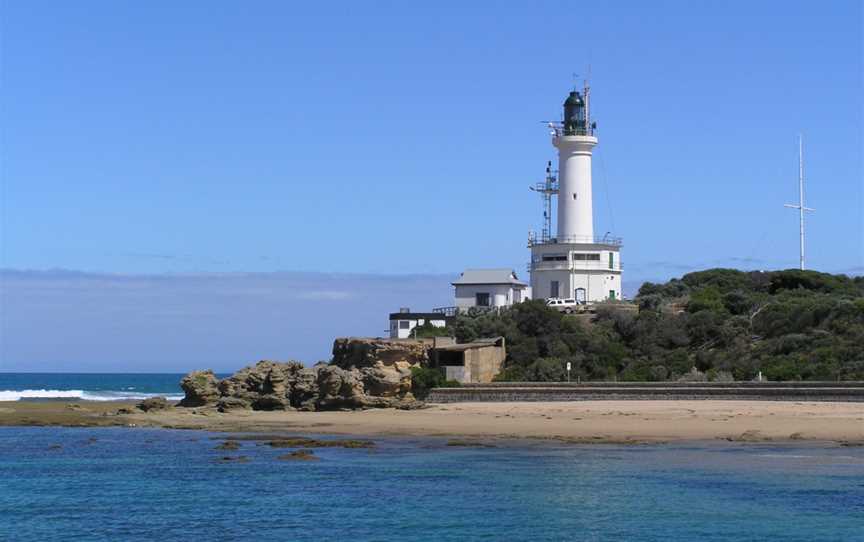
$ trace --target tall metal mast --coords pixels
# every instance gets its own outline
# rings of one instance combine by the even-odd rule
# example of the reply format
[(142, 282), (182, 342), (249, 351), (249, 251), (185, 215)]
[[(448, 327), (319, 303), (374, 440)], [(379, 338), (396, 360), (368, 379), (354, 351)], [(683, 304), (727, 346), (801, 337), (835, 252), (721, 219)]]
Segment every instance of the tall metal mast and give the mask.
[(799, 211), (799, 224), (800, 246), (800, 269), (805, 270), (805, 211), (814, 211), (814, 209), (806, 207), (804, 201), (804, 180), (803, 157), (803, 136), (799, 134), (799, 201), (797, 205), (791, 204), (784, 204), (785, 207), (796, 209)]
[(551, 161), (547, 162), (545, 181), (528, 188), (533, 191), (538, 192), (542, 198), (544, 210), (543, 217), (543, 225), (541, 242), (548, 242), (551, 238), (552, 204), (552, 196), (558, 194), (558, 185), (556, 175), (552, 170)]

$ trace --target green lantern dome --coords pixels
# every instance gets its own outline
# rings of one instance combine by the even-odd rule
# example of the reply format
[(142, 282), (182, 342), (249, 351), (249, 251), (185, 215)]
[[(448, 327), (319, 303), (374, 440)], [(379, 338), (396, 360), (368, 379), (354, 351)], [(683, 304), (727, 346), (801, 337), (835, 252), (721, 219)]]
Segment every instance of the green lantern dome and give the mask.
[(585, 101), (582, 95), (577, 91), (571, 91), (563, 104), (564, 110), (564, 135), (590, 135), (587, 123)]
[(582, 97), (578, 91), (571, 91), (564, 103), (565, 107), (569, 106), (584, 105), (584, 101)]

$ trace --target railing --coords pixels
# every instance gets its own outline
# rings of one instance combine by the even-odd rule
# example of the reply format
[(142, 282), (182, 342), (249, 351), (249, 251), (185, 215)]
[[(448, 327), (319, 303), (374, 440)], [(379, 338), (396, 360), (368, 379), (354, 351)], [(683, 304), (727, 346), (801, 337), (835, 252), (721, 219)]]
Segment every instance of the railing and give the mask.
[(585, 270), (614, 271), (619, 271), (623, 270), (623, 263), (616, 261), (613, 267), (610, 268), (607, 261), (540, 261), (538, 262), (529, 262), (528, 266), (528, 270)]
[(620, 247), (623, 242), (623, 238), (619, 237), (614, 237), (607, 235), (601, 237), (579, 236), (558, 237), (548, 239), (538, 238), (529, 234), (528, 243), (529, 248), (536, 245), (571, 244), (600, 244)]
[(443, 307), (433, 308), (431, 312), (441, 314), (446, 317), (452, 317), (457, 315), (458, 311), (458, 307), (453, 306)]
[(431, 309), (433, 313), (440, 314), (445, 317), (454, 317), (460, 314), (474, 314), (492, 312), (496, 313), (507, 308), (507, 306), (480, 306), (460, 307), (452, 306), (450, 307), (440, 307)]
[(548, 122), (549, 127), (553, 130), (553, 134), (555, 137), (568, 136), (594, 136), (595, 128), (593, 124), (588, 124), (580, 123), (580, 125), (566, 125), (562, 122)]

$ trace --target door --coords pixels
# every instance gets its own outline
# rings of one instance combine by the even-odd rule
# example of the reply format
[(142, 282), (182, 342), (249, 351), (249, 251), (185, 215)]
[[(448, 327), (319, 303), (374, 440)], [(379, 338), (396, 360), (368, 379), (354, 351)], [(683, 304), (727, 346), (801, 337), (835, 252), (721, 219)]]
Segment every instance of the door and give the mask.
[(575, 296), (574, 294), (575, 299), (578, 304), (585, 304), (586, 302), (586, 292), (585, 288), (577, 288), (575, 291)]

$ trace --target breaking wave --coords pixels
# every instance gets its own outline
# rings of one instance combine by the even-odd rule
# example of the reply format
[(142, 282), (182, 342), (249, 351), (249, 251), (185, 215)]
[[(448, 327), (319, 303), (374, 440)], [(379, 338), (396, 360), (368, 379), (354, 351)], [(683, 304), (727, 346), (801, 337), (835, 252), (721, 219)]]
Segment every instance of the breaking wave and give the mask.
[(26, 390), (0, 390), (0, 401), (18, 401), (24, 399), (75, 399), (91, 401), (108, 401), (141, 400), (151, 397), (162, 396), (169, 400), (181, 400), (184, 395), (170, 394), (147, 393), (124, 391), (102, 391), (35, 389)]

